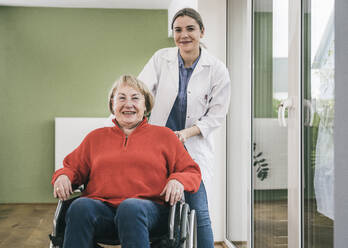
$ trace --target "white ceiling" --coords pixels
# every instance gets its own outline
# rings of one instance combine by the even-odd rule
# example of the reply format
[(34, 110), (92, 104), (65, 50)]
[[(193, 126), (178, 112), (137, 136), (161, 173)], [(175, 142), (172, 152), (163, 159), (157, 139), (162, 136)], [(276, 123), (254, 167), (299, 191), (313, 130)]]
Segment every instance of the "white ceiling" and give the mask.
[(172, 0), (0, 0), (0, 5), (7, 6), (13, 6), (36, 7), (53, 7), (76, 8), (111, 8), (134, 9), (168, 9), (169, 5)]

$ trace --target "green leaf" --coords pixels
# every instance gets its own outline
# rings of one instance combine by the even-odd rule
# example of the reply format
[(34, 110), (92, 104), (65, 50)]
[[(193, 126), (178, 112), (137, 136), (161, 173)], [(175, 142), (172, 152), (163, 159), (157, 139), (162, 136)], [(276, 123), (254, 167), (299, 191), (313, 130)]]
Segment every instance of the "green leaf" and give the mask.
[(256, 155), (256, 158), (260, 157), (260, 156), (264, 153), (260, 152)]

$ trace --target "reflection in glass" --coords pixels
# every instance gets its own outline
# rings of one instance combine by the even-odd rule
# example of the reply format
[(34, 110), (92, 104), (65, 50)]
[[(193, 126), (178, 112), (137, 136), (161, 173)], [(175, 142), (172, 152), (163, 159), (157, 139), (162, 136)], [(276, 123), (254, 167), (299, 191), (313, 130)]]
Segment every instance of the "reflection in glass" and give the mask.
[(304, 152), (303, 156), (304, 176), (304, 247), (327, 248), (333, 247), (334, 185), (333, 129), (334, 105), (334, 16), (333, 10), (334, 0), (313, 1), (307, 0), (304, 2), (303, 31), (304, 29), (303, 45), (303, 79), (304, 85), (303, 98), (303, 118), (304, 122), (303, 135)]

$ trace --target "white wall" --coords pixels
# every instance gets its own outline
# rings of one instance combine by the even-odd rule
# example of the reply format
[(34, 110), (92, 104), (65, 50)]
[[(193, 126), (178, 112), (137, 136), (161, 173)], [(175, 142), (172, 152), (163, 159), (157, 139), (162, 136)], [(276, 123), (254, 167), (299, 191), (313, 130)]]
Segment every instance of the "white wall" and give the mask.
[[(226, 204), (225, 198), (226, 192), (226, 144), (226, 127), (225, 125), (214, 133), (216, 161), (215, 165), (214, 177), (207, 187), (208, 189), (208, 196), (210, 212), (215, 241), (224, 241), (224, 235)], [(205, 37), (201, 40), (207, 48), (209, 52), (224, 62), (226, 62), (226, 0), (198, 0), (198, 10), (202, 17), (205, 27)]]

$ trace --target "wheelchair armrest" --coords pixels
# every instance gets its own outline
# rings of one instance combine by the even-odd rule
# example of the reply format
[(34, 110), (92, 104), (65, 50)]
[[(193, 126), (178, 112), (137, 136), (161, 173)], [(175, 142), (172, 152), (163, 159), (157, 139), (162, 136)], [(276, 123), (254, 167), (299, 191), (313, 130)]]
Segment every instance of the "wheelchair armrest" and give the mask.
[(83, 183), (82, 185), (72, 184), (72, 188), (73, 192), (82, 192), (85, 190), (85, 186)]
[[(65, 222), (65, 215), (67, 210), (72, 202), (80, 196), (76, 196), (78, 197), (71, 197), (67, 200), (64, 201), (59, 199), (54, 216), (53, 223), (53, 229), (52, 234), (49, 235), (50, 239), (54, 245), (58, 246), (59, 245), (57, 244), (62, 245), (63, 238), (64, 236)], [(85, 188), (84, 184), (80, 185), (72, 184), (72, 189), (74, 193), (77, 192), (75, 193), (83, 192)]]
[[(73, 197), (65, 201), (61, 200), (58, 201), (57, 207), (55, 213), (53, 222), (54, 226), (53, 236), (54, 235), (55, 235), (57, 231), (56, 232), (56, 227), (60, 225), (61, 225), (65, 226), (65, 222), (64, 219), (65, 213), (72, 202), (73, 201), (79, 197)], [(83, 192), (85, 188), (84, 184), (80, 185), (73, 184), (72, 187), (73, 192), (80, 193), (78, 192)]]

